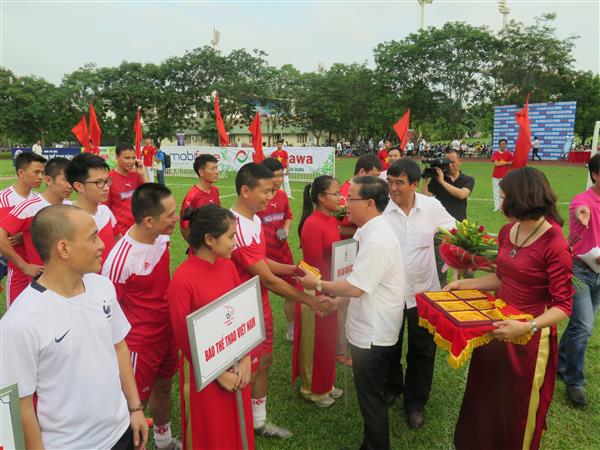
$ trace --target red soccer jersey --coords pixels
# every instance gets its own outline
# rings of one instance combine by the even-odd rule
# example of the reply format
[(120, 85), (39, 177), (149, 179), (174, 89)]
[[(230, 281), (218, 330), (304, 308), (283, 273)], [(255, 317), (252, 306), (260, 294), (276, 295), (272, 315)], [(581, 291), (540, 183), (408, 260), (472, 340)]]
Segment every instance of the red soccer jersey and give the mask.
[(284, 169), (288, 169), (288, 164), (289, 156), (287, 151), (283, 149), (279, 150), (276, 149), (276, 150), (271, 153), (270, 157), (274, 158), (281, 162), (282, 165)]
[(158, 348), (168, 345), (172, 335), (167, 297), (167, 291), (170, 279), (169, 270), (169, 237), (165, 235), (158, 236), (154, 244), (143, 244), (135, 241), (127, 233), (112, 249), (103, 265), (102, 275), (107, 276), (114, 284), (120, 305), (132, 328), (126, 339), (128, 346), (137, 351)]
[[(185, 209), (189, 207), (196, 208), (209, 204), (221, 205), (219, 191), (217, 187), (211, 184), (210, 192), (204, 191), (194, 184), (187, 192), (182, 203), (180, 211), (180, 216), (182, 216)], [(189, 221), (180, 220), (181, 227), (185, 229), (189, 228)]]
[(152, 167), (154, 162), (154, 158), (156, 154), (156, 148), (153, 146), (144, 146), (142, 150), (143, 161), (143, 165), (146, 167)]
[(98, 235), (105, 245), (102, 256), (102, 261), (104, 262), (108, 256), (109, 253), (115, 245), (115, 236), (116, 220), (110, 209), (105, 205), (100, 204), (95, 215), (93, 215), (98, 231)]
[[(24, 260), (31, 264), (44, 265), (38, 253), (33, 244), (30, 231), (31, 225), (36, 214), (43, 208), (52, 205), (41, 196), (35, 196), (22, 202), (13, 208), (11, 212), (0, 221), (0, 227), (4, 229), (10, 236), (22, 232), (23, 234), (23, 245), (15, 249)], [(17, 289), (12, 289), (10, 296), (10, 302), (12, 303), (29, 282), (30, 278), (14, 266), (10, 266), (13, 271), (11, 278), (11, 284)], [(71, 204), (70, 200), (64, 200), (63, 204)]]
[[(185, 389), (184, 386), (195, 386), (195, 375), (193, 367), (186, 318), (191, 313), (209, 304), (241, 283), (236, 268), (230, 260), (219, 258), (213, 264), (192, 255), (175, 270), (168, 292), (171, 320), (173, 331), (177, 345), (184, 355), (180, 369), (182, 432), (184, 448), (202, 448), (211, 449), (242, 448), (236, 400), (236, 395), (225, 390), (215, 380), (198, 393), (195, 389)], [(249, 384), (243, 391), (244, 407), (249, 449), (254, 448), (254, 438)], [(206, 414), (207, 408), (211, 408), (212, 414)]]
[(279, 188), (265, 210), (256, 214), (261, 218), (266, 245), (266, 256), (270, 259), (285, 264), (293, 264), (293, 257), (287, 240), (280, 240), (277, 236), (277, 230), (283, 228), (284, 223), (288, 220), (293, 218), (292, 212), (289, 205), (287, 194)]
[[(498, 162), (500, 161), (509, 162), (513, 162), (513, 154), (507, 150), (503, 152), (498, 151), (493, 153), (492, 157), (492, 161)], [(494, 166), (492, 177), (499, 179), (504, 178), (507, 174), (509, 170), (509, 166)]]
[(306, 220), (302, 227), (301, 238), (301, 245), (304, 260), (310, 265), (319, 269), (323, 280), (331, 280), (332, 244), (340, 240), (340, 235), (336, 218), (326, 215), (319, 211), (314, 211)]
[(134, 223), (134, 220), (131, 209), (131, 198), (136, 188), (140, 185), (144, 183), (143, 177), (134, 170), (126, 175), (122, 175), (115, 170), (111, 170), (109, 174), (112, 180), (108, 200), (106, 204), (110, 209), (116, 218), (117, 224), (115, 231), (116, 234), (124, 235)]
[(9, 214), (14, 207), (18, 204), (26, 200), (34, 197), (38, 195), (36, 192), (32, 191), (30, 193), (26, 198), (19, 195), (16, 191), (12, 185), (7, 188), (0, 190), (0, 219), (4, 218), (5, 216)]
[(382, 170), (386, 170), (390, 167), (388, 156), (388, 150), (384, 148), (381, 148), (378, 153), (378, 157), (381, 162), (382, 166)]

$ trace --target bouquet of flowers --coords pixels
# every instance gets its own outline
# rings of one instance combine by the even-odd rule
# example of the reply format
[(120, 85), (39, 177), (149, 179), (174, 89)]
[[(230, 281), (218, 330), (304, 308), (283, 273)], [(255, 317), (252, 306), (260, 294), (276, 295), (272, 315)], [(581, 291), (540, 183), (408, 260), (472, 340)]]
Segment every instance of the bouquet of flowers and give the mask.
[(479, 224), (475, 221), (469, 221), (465, 219), (461, 222), (456, 221), (456, 228), (449, 230), (440, 228), (442, 239), (440, 246), (440, 255), (447, 265), (455, 269), (488, 270), (493, 270), (493, 265), (498, 252), (498, 246), (496, 237), (491, 235), (485, 231), (485, 227)]

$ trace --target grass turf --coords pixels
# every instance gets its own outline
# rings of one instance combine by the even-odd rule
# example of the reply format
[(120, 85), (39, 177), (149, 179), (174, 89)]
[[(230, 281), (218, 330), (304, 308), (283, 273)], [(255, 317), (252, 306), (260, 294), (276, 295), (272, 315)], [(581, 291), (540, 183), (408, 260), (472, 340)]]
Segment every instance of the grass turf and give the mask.
[[(348, 386), (347, 396), (328, 409), (322, 410), (303, 400), (290, 384), (291, 344), (285, 341), (285, 320), (282, 309), (282, 298), (272, 295), (275, 329), (274, 362), (271, 369), (268, 402), (268, 418), (275, 423), (288, 428), (295, 434), (293, 438), (285, 442), (256, 438), (256, 448), (314, 449), (319, 448), (335, 449), (359, 447), (362, 436), (362, 422), (355, 395), (351, 369), (347, 372)], [(432, 449), (453, 449), (452, 436), (465, 385), (467, 368), (451, 369), (446, 362), (446, 351), (440, 350), (437, 354), (433, 386), (426, 412), (426, 426), (417, 432), (407, 427), (400, 399), (390, 411), (391, 448)], [(542, 440), (542, 449), (600, 449), (600, 435), (593, 431), (600, 429), (600, 380), (593, 375), (600, 373), (600, 338), (597, 332), (590, 341), (586, 360), (587, 390), (591, 405), (585, 410), (572, 408), (566, 399), (563, 382), (557, 381), (553, 402), (548, 415), (548, 431)], [(501, 214), (492, 212), (491, 163), (483, 161), (464, 163), (462, 168), (465, 173), (475, 177), (476, 184), (468, 205), (468, 217), (485, 225), (491, 232), (497, 232), (506, 220)], [(568, 203), (575, 194), (585, 189), (586, 171), (580, 166), (533, 165), (545, 172), (559, 198), (559, 210), (565, 219), (568, 212)], [(223, 206), (230, 207), (236, 198), (232, 174), (226, 178), (221, 179), (217, 185), (220, 189)], [(179, 203), (195, 179), (170, 177), (166, 180)], [(171, 270), (183, 261), (185, 245), (178, 231), (172, 236)], [(172, 428), (176, 436), (180, 434), (178, 381), (174, 380), (172, 396), (173, 403)], [(351, 177), (355, 160), (349, 158), (336, 160), (336, 175), (342, 181)], [(303, 183), (291, 183), (295, 199), (290, 202), (297, 219), (301, 213)], [(0, 163), (0, 189), (12, 183), (11, 162), (3, 159)], [(300, 257), (299, 241), (293, 225), (289, 243), (296, 258)], [(343, 368), (338, 365), (337, 386), (344, 388)], [(0, 312), (4, 313), (5, 303), (2, 294)], [(487, 380), (490, 388), (494, 388), (494, 380)], [(493, 409), (497, 405), (487, 405)]]

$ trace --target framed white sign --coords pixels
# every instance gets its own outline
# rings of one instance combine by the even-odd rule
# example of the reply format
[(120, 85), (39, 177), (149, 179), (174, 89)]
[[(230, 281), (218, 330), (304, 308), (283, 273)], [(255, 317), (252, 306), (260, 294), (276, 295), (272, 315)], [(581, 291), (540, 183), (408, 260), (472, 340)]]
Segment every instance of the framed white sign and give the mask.
[(15, 450), (25, 448), (25, 444), (22, 426), (22, 421), (20, 413), (20, 406), (17, 383), (0, 389), (0, 449), (7, 450)]
[(197, 391), (200, 391), (237, 362), (266, 338), (259, 279), (260, 277), (256, 276), (212, 302), (187, 316), (187, 324), (190, 341)]
[(358, 242), (352, 238), (333, 243), (332, 248), (332, 269), (331, 280), (334, 281), (347, 278), (351, 271), (358, 252)]

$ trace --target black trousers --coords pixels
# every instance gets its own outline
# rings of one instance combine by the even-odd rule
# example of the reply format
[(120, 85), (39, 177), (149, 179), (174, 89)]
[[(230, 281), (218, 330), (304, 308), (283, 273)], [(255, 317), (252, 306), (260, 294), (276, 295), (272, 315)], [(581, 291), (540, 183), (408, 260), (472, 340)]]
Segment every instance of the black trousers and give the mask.
[(532, 150), (532, 161), (534, 161), (536, 156), (541, 162), (541, 158), (538, 153), (538, 149), (534, 148)]
[[(398, 341), (393, 347), (393, 351), (390, 356), (386, 386), (387, 393), (398, 396), (403, 393), (403, 402), (406, 412), (416, 411), (423, 412), (429, 397), (432, 384), (436, 350), (436, 346), (432, 336), (427, 329), (420, 327), (417, 307), (405, 309), (404, 320), (400, 332)], [(408, 351), (406, 357), (406, 372), (404, 373), (402, 363), (402, 346), (405, 327), (408, 329)]]
[(364, 436), (360, 450), (386, 450), (390, 448), (388, 410), (385, 399), (385, 379), (393, 347), (371, 345), (371, 349), (361, 349), (350, 344), (352, 354), (354, 379), (358, 401), (364, 424)]
[(129, 426), (126, 431), (112, 448), (111, 450), (134, 450), (133, 432)]

